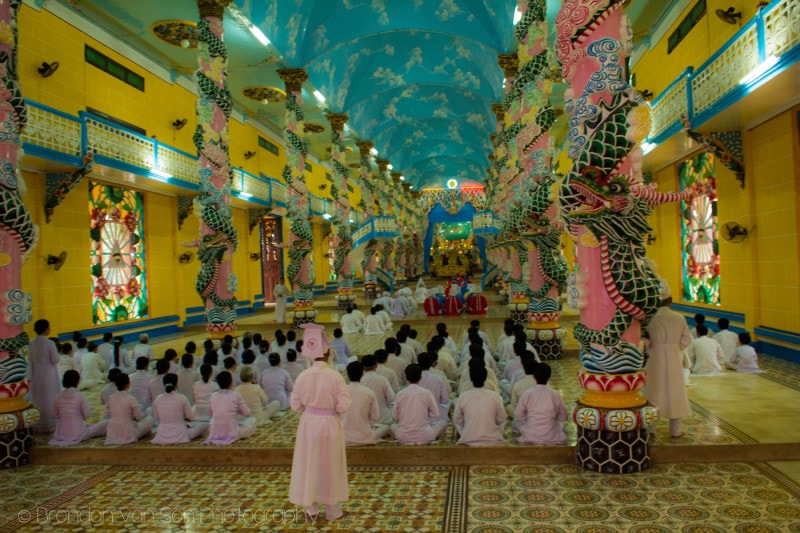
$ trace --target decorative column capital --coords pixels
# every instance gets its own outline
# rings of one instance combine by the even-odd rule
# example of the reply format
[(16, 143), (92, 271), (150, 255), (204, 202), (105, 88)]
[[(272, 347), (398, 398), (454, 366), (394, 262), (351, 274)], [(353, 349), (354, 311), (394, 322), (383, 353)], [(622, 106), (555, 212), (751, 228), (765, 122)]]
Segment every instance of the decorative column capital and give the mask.
[(308, 75), (305, 69), (299, 68), (293, 69), (279, 69), (276, 71), (283, 81), (284, 81), (287, 93), (290, 92), (296, 92), (300, 91), (303, 83), (308, 79)]
[(329, 122), (334, 130), (342, 130), (345, 124), (349, 118), (348, 114), (344, 113), (337, 113), (333, 114), (326, 114), (326, 117)]
[(386, 159), (377, 159), (376, 162), (378, 166), (381, 173), (387, 172), (390, 161)]
[(198, 7), (200, 17), (203, 18), (213, 17), (222, 19), (225, 8), (231, 4), (233, 0), (196, 0)]
[(519, 65), (518, 57), (516, 53), (511, 53), (509, 54), (502, 54), (498, 55), (498, 64), (503, 68), (504, 72), (505, 78), (509, 78), (513, 76), (517, 73)]
[(495, 102), (492, 106), (492, 110), (494, 113), (498, 122), (503, 122), (505, 119), (505, 109), (503, 105)]
[(357, 141), (356, 144), (359, 149), (361, 156), (369, 155), (371, 149), (373, 148), (374, 144), (372, 141)]
[(495, 134), (490, 134), (490, 140), (494, 146), (495, 143), (496, 144), (497, 135)]
[(400, 172), (391, 172), (391, 176), (396, 182), (400, 182), (400, 178), (402, 175), (402, 173)]

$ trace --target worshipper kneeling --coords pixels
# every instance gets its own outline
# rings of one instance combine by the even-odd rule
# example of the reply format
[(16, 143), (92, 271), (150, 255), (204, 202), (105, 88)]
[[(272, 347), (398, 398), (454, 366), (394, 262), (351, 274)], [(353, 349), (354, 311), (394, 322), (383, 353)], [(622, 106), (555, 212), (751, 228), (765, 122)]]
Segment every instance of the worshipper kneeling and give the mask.
[(199, 423), (188, 426), (186, 421), (191, 422), (194, 416), (193, 411), (186, 396), (176, 390), (178, 385), (178, 375), (173, 373), (167, 373), (163, 379), (165, 391), (156, 398), (153, 403), (153, 411), (154, 417), (159, 423), (155, 438), (151, 442), (155, 444), (180, 444), (187, 443), (203, 434), (209, 427), (207, 423)]
[(565, 404), (558, 393), (547, 386), (551, 373), (551, 367), (545, 363), (536, 363), (533, 374), (537, 384), (523, 393), (519, 399), (515, 412), (515, 420), (518, 424), (520, 435), (517, 439), (519, 443), (542, 444), (566, 444), (567, 439), (563, 427), (567, 417)]
[(708, 336), (708, 328), (703, 324), (696, 325), (696, 331), (698, 335), (686, 349), (686, 353), (692, 363), (692, 375), (701, 376), (714, 376), (720, 374), (725, 361), (725, 357), (721, 347), (717, 341)]
[[(256, 428), (256, 419), (252, 416), (250, 411), (241, 395), (230, 389), (233, 381), (230, 372), (224, 371), (217, 376), (216, 380), (221, 390), (212, 394), (208, 408), (208, 412), (211, 418), (210, 434), (204, 444), (225, 445), (231, 444), (237, 440), (252, 436)], [(246, 418), (239, 421), (236, 415), (241, 415)]]
[(483, 388), (489, 373), (485, 367), (474, 366), (469, 368), (469, 374), (474, 388), (463, 393), (456, 402), (454, 413), (454, 424), (460, 436), (458, 443), (473, 446), (488, 446), (504, 444), (503, 432), (507, 418), (501, 396), (494, 391)]
[(88, 426), (85, 421), (92, 415), (86, 395), (78, 391), (80, 380), (80, 373), (75, 370), (67, 370), (62, 379), (62, 385), (64, 390), (57, 395), (54, 401), (52, 417), (58, 421), (52, 438), (48, 444), (52, 446), (69, 446), (77, 444), (84, 440), (105, 435), (107, 426), (109, 422), (105, 420)]
[(370, 310), (370, 315), (365, 318), (364, 325), (364, 335), (383, 335), (386, 328), (382, 319), (377, 314), (378, 310), (376, 306), (373, 306)]
[(143, 416), (139, 403), (136, 398), (127, 392), (130, 388), (130, 380), (127, 374), (123, 373), (117, 376), (116, 383), (118, 391), (109, 398), (107, 409), (109, 421), (106, 431), (105, 445), (120, 445), (133, 443), (150, 433), (153, 425), (153, 419), (149, 416)]
[(447, 427), (447, 423), (440, 419), (439, 407), (430, 391), (418, 385), (421, 378), (422, 370), (419, 365), (412, 364), (405, 367), (405, 377), (409, 384), (406, 388), (398, 392), (392, 414), (394, 419), (397, 420), (397, 425), (392, 427), (392, 435), (400, 443), (406, 445), (422, 445), (435, 442), (437, 438), (443, 434)]
[(240, 371), (240, 378), (242, 383), (234, 390), (241, 395), (248, 407), (258, 426), (268, 423), (271, 417), (280, 411), (280, 403), (276, 400), (271, 401), (260, 385), (256, 381), (253, 367), (245, 366)]
[(342, 415), (346, 446), (372, 445), (389, 433), (389, 426), (376, 424), (380, 417), (380, 411), (378, 402), (374, 392), (369, 388), (360, 383), (364, 373), (364, 367), (361, 362), (355, 361), (348, 364), (346, 369), (350, 383), (347, 387), (352, 401), (350, 409)]
[(727, 365), (729, 369), (744, 373), (762, 373), (758, 365), (758, 357), (754, 348), (750, 346), (751, 338), (749, 332), (741, 332), (738, 337), (740, 345), (737, 348), (733, 356)]
[(486, 297), (479, 293), (473, 293), (468, 296), (466, 304), (468, 314), (475, 315), (483, 315), (487, 313), (488, 303)]

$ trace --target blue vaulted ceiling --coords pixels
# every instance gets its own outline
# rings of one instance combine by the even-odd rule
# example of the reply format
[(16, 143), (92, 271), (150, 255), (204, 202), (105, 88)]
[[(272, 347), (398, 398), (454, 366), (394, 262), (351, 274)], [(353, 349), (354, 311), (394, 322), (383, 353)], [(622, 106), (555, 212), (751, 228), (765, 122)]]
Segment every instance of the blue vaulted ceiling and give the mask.
[[(464, 185), (484, 182), (492, 148), (489, 136), (495, 132), (495, 118), (490, 106), (503, 98), (503, 73), (497, 62), (498, 54), (514, 52), (513, 19), (516, 0), (234, 0), (224, 13), (224, 38), (229, 50), (228, 83), (237, 109), (280, 134), (284, 120), (284, 105), (245, 98), (243, 89), (254, 86), (284, 87), (276, 69), (304, 67), (310, 76), (303, 90), (305, 120), (328, 126), (325, 113), (344, 112), (351, 116), (346, 130), (347, 164), (358, 166), (357, 140), (374, 141), (379, 158), (388, 159), (415, 189), (443, 186), (452, 177)], [(199, 18), (196, 0), (50, 0), (108, 30), (177, 75), (191, 76), (196, 66), (196, 51), (164, 42), (155, 35), (154, 25), (165, 20), (196, 22)], [(635, 31), (643, 34), (676, 0), (635, 0), (627, 9)], [(329, 159), (330, 131), (306, 134), (312, 153), (321, 161)], [(265, 47), (247, 29), (251, 22), (272, 41)], [(562, 0), (548, 0), (548, 20), (553, 21)], [(233, 138), (231, 149), (243, 152), (255, 147), (238, 145)], [(325, 102), (318, 101), (313, 94), (316, 89), (325, 96)], [(48, 1), (36, 0), (47, 9)]]

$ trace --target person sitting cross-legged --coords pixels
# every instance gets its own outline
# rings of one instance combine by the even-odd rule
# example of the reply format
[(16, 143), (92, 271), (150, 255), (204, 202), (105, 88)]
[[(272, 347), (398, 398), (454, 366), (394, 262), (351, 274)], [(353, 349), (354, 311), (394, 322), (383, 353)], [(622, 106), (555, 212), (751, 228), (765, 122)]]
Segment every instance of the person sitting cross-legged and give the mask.
[(521, 396), (515, 410), (515, 420), (518, 424), (520, 435), (517, 439), (520, 443), (541, 444), (565, 444), (567, 439), (563, 427), (567, 417), (566, 408), (562, 399), (558, 393), (547, 386), (551, 373), (551, 367), (545, 363), (535, 363), (533, 374), (537, 384), (533, 387), (526, 390)]
[(505, 444), (503, 432), (507, 418), (502, 399), (498, 393), (484, 388), (488, 373), (486, 367), (474, 366), (469, 368), (469, 374), (473, 384), (473, 388), (463, 393), (456, 402), (453, 418), (454, 424), (460, 436), (458, 443), (473, 446), (487, 446)]
[(355, 361), (348, 364), (346, 369), (350, 383), (347, 387), (349, 392), (352, 403), (350, 409), (342, 415), (346, 446), (372, 445), (389, 433), (389, 425), (374, 424), (380, 418), (380, 411), (375, 393), (369, 388), (364, 386), (360, 383), (364, 373), (364, 367), (361, 362)]
[(400, 443), (406, 445), (422, 445), (434, 442), (447, 429), (447, 423), (439, 418), (439, 408), (431, 392), (418, 385), (423, 371), (418, 364), (410, 364), (405, 369), (405, 377), (409, 384), (406, 388), (398, 392), (392, 414), (397, 423), (392, 429), (392, 435)]

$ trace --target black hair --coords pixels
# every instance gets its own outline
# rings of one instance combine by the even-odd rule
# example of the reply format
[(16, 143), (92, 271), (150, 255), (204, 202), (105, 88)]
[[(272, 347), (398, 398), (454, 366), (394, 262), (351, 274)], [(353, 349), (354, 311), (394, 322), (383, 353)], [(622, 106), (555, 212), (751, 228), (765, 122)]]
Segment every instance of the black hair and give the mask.
[(424, 352), (417, 355), (418, 363), (422, 370), (429, 370), (433, 363), (433, 357), (429, 352)]
[(181, 363), (182, 367), (188, 369), (192, 367), (194, 363), (194, 356), (190, 353), (186, 353), (182, 355), (181, 359)]
[(218, 358), (218, 354), (214, 351), (207, 351), (204, 355), (203, 362), (212, 366), (216, 366), (219, 362)]
[(697, 325), (704, 324), (705, 320), (705, 315), (701, 314), (702, 313), (698, 313), (694, 315), (694, 320), (696, 324)]
[(67, 370), (64, 374), (62, 378), (62, 385), (64, 389), (70, 388), (72, 387), (76, 388), (80, 381), (80, 375), (78, 371), (74, 370)]
[(254, 333), (252, 337), (253, 345), (260, 345), (263, 339), (263, 336), (259, 333)]
[(146, 370), (148, 366), (150, 361), (149, 360), (146, 356), (141, 356), (136, 359), (136, 369), (139, 370)]
[(81, 332), (76, 330), (72, 334), (72, 338), (73, 342), (76, 342), (82, 338), (83, 336)]
[(469, 353), (471, 358), (479, 358), (483, 359), (485, 356), (485, 352), (482, 346), (476, 343), (472, 343), (469, 347)]
[(38, 319), (34, 324), (34, 330), (38, 335), (42, 335), (46, 333), (46, 332), (50, 327), (49, 321), (45, 319)]
[(719, 318), (717, 322), (718, 328), (721, 330), (727, 330), (729, 327), (729, 319), (725, 318)]
[(118, 391), (122, 391), (129, 385), (130, 381), (129, 377), (126, 373), (121, 373), (115, 378), (115, 383)]
[(288, 330), (286, 334), (287, 341), (292, 342), (296, 340), (296, 332), (293, 330)]
[(168, 348), (165, 352), (164, 357), (168, 361), (172, 361), (177, 358), (177, 354), (178, 355), (176, 350), (172, 348)]
[(220, 388), (221, 389), (227, 389), (231, 386), (232, 382), (232, 377), (231, 373), (227, 371), (223, 371), (216, 376), (216, 381)]
[(744, 332), (739, 333), (739, 341), (741, 345), (749, 345), (752, 341), (750, 333), (746, 331), (742, 331)]
[(552, 370), (548, 364), (544, 363), (537, 363), (534, 369), (533, 374), (537, 384), (547, 384), (550, 378)]
[(421, 377), (422, 370), (419, 365), (415, 364), (409, 364), (405, 369), (405, 374), (406, 380), (410, 383), (418, 383)]
[(336, 328), (333, 330), (333, 334), (335, 338), (341, 338), (343, 335), (341, 328)]
[(178, 378), (177, 374), (172, 373), (168, 373), (162, 378), (166, 393), (170, 393), (177, 388)]
[(399, 349), (399, 344), (397, 339), (393, 337), (390, 337), (384, 340), (384, 346), (387, 352), (391, 354), (397, 354)]
[(185, 350), (187, 353), (194, 354), (196, 351), (197, 347), (195, 342), (193, 341), (188, 341), (185, 345)]
[(280, 363), (280, 359), (281, 361), (280, 355), (277, 353), (273, 352), (268, 355), (268, 360), (271, 366), (278, 366)]
[(107, 343), (111, 341), (113, 338), (113, 333), (111, 332), (105, 332), (103, 335), (103, 341)]
[(113, 348), (113, 352), (114, 366), (118, 368), (121, 364), (121, 347), (124, 342), (124, 338), (121, 336), (117, 336), (114, 340)]
[(401, 329), (397, 332), (395, 337), (398, 343), (405, 343), (408, 337), (408, 332), (405, 330)]
[(698, 336), (706, 336), (708, 332), (708, 327), (704, 324), (701, 323), (697, 324), (696, 329)]
[(377, 362), (380, 363), (385, 363), (388, 359), (388, 351), (383, 349), (379, 349), (374, 352), (374, 356)]
[(229, 370), (235, 367), (236, 365), (236, 359), (233, 357), (226, 357), (223, 361), (224, 369)]
[(76, 342), (78, 349), (82, 349), (86, 347), (88, 343), (88, 339), (84, 338), (86, 337), (80, 337)]
[(158, 375), (166, 374), (169, 370), (170, 366), (170, 362), (167, 358), (157, 359), (155, 368)]
[(60, 352), (63, 354), (66, 354), (72, 351), (73, 348), (71, 343), (67, 342), (66, 342), (62, 344), (61, 345), (60, 349), (61, 348)]
[(362, 365), (366, 369), (371, 369), (377, 366), (377, 360), (374, 355), (365, 355), (361, 360)]
[(293, 349), (288, 349), (286, 353), (286, 358), (288, 362), (295, 362), (297, 359), (297, 351)]
[(110, 382), (115, 382), (116, 378), (123, 371), (119, 368), (115, 367), (110, 369), (107, 374), (107, 380)]
[(538, 363), (536, 362), (535, 358), (526, 356), (521, 358), (523, 370), (526, 375), (534, 375), (535, 368)]
[(209, 364), (205, 363), (200, 366), (199, 372), (200, 370), (201, 377), (203, 382), (208, 383), (210, 380), (213, 373), (213, 367)]
[(483, 387), (488, 377), (488, 370), (484, 367), (469, 367), (469, 376), (475, 388)]
[(252, 349), (247, 349), (243, 352), (242, 356), (242, 360), (243, 364), (252, 364), (255, 360), (255, 354)]
[(349, 380), (352, 382), (359, 382), (363, 376), (364, 372), (364, 367), (362, 363), (357, 361), (355, 361), (348, 364), (346, 368)]

